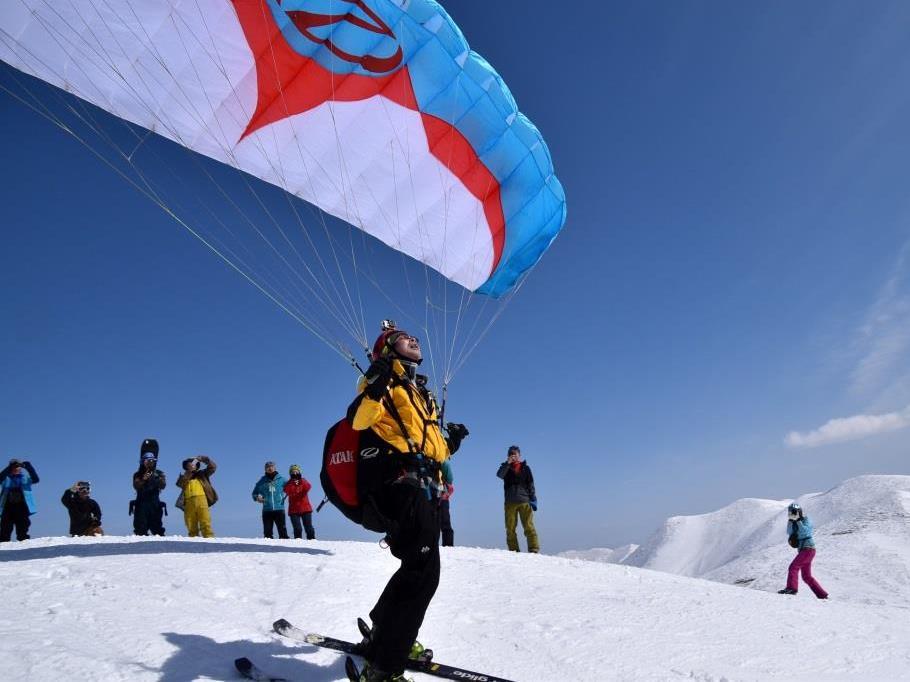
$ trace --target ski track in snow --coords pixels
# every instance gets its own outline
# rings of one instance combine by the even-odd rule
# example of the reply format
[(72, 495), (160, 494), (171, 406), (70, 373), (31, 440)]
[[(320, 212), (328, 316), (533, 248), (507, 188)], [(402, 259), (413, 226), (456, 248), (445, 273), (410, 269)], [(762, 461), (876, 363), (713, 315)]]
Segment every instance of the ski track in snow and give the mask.
[[(314, 682), (345, 680), (342, 655), (284, 640), (271, 632), (271, 622), (282, 616), (303, 628), (348, 639), (357, 639), (355, 618), (366, 615), (398, 562), (376, 544), (351, 542), (167, 538), (108, 537), (100, 538), (42, 538), (0, 548), (0, 584), (4, 585), (6, 606), (0, 617), (0, 649), (4, 654), (4, 680), (235, 680), (234, 658), (247, 655), (269, 674)], [(807, 590), (794, 597), (628, 566), (486, 549), (458, 547), (444, 549), (441, 584), (420, 633), (421, 641), (433, 648), (440, 661), (525, 682), (557, 680), (910, 680), (910, 610), (900, 605), (816, 601)], [(894, 547), (906, 558), (908, 546)], [(415, 673), (417, 681), (434, 679)]]

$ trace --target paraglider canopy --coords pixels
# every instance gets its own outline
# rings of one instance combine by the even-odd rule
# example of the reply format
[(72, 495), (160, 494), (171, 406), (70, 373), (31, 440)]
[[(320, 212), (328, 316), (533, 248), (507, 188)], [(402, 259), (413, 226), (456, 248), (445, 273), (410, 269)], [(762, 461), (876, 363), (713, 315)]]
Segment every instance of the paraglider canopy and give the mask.
[[(512, 295), (562, 228), (566, 212), (565, 196), (541, 133), (519, 110), (503, 79), (469, 44), (445, 10), (434, 0), (164, 0), (146, 3), (114, 3), (97, 0), (17, 0), (0, 10), (0, 60), (80, 98), (73, 121), (60, 119), (53, 111), (40, 111), (95, 152), (278, 306), (351, 362), (348, 338), (368, 352), (364, 287), (373, 285), (422, 336), (447, 382), (502, 310), (493, 304)], [(187, 167), (171, 168), (168, 154), (159, 154), (150, 131), (192, 152), (243, 172), (242, 184), (224, 180), (220, 170), (195, 158), (192, 163), (217, 190), (218, 205), (205, 204), (205, 219), (179, 205), (203, 202), (195, 184), (182, 181)], [(371, 268), (385, 258), (375, 250), (374, 238), (402, 259), (402, 275)], [(83, 104), (90, 102), (114, 117), (120, 137)], [(304, 221), (297, 197), (321, 209), (315, 225)], [(326, 215), (344, 220), (351, 232), (345, 237)], [(460, 335), (473, 345), (455, 349)], [(97, 150), (103, 144), (114, 148), (110, 155)], [(272, 194), (260, 183), (280, 189)], [(291, 208), (280, 216), (283, 201)]]

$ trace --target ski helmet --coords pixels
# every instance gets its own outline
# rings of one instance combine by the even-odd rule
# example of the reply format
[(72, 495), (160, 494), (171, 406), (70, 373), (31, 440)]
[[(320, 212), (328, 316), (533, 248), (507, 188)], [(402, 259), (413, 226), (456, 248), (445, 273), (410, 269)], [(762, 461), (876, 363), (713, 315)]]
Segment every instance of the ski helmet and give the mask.
[(395, 349), (395, 344), (402, 336), (411, 338), (410, 334), (403, 330), (393, 328), (383, 331), (377, 338), (372, 349), (371, 359), (374, 360), (381, 358), (395, 358), (409, 363), (420, 364), (422, 361), (422, 357), (408, 357), (402, 354)]
[(801, 506), (793, 501), (788, 507), (788, 512), (793, 513), (798, 513), (802, 511)]
[(296, 464), (292, 464), (289, 469), (289, 475), (293, 476), (295, 473), (300, 474), (302, 473), (301, 470), (300, 466)]

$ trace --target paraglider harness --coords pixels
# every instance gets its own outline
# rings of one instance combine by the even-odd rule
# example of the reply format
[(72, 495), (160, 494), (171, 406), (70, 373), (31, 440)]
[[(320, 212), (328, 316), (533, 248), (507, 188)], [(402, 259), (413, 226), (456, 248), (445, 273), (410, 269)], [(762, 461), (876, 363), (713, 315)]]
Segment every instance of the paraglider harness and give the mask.
[[(331, 427), (326, 435), (320, 479), (327, 499), (352, 521), (370, 530), (394, 536), (398, 524), (381, 512), (376, 497), (384, 486), (400, 484), (411, 485), (421, 488), (429, 499), (437, 498), (444, 489), (439, 480), (440, 464), (422, 452), (430, 424), (437, 424), (435, 419), (424, 419), (422, 438), (419, 446), (410, 436), (389, 392), (381, 400), (383, 406), (398, 426), (407, 444), (408, 452), (402, 452), (383, 440), (370, 429), (355, 431), (352, 426), (354, 415), (365, 396), (362, 392), (349, 406), (346, 417)], [(415, 401), (414, 391), (400, 377), (394, 376), (390, 385), (404, 387), (411, 401)], [(325, 500), (317, 507), (317, 512), (325, 505)]]

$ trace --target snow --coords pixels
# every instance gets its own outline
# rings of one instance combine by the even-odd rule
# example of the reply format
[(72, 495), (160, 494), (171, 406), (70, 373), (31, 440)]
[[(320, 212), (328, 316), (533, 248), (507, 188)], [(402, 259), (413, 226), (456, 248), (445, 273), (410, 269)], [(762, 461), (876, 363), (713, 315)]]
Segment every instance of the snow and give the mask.
[[(817, 576), (832, 593), (832, 601), (816, 601), (807, 589), (790, 598), (756, 588), (779, 589), (790, 553), (761, 546), (764, 539), (781, 545), (779, 510), (786, 502), (743, 501), (695, 522), (675, 521), (663, 544), (652, 542), (639, 549), (639, 562), (709, 572), (714, 581), (605, 562), (465, 547), (443, 548), (442, 582), (419, 635), (441, 661), (519, 681), (635, 679), (658, 680), (883, 680), (910, 679), (910, 583), (906, 579), (910, 557), (906, 516), (910, 507), (910, 477), (866, 477), (852, 480), (823, 495), (807, 496), (802, 500), (820, 528)], [(100, 538), (41, 538), (0, 548), (0, 582), (5, 588), (0, 634), (5, 680), (237, 680), (233, 658), (247, 655), (272, 674), (293, 680), (344, 681), (343, 656), (272, 635), (270, 624), (282, 616), (305, 629), (354, 639), (357, 616), (365, 616), (398, 563), (377, 544), (327, 541), (108, 537)], [(757, 577), (747, 588), (722, 582), (739, 575)], [(706, 557), (702, 560), (682, 536), (700, 543)], [(857, 513), (843, 514), (835, 505), (850, 503)], [(729, 518), (743, 522), (741, 528), (724, 525)], [(730, 542), (712, 539), (714, 528)]]

